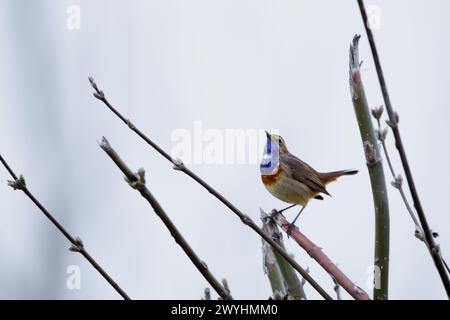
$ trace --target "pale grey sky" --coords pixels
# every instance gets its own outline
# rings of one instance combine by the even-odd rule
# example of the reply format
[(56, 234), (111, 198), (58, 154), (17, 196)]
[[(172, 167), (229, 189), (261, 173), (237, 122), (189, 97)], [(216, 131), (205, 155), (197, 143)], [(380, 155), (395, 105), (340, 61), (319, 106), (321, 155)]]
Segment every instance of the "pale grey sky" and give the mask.
[[(104, 134), (132, 168), (146, 167), (149, 188), (217, 278), (227, 278), (235, 299), (267, 299), (271, 294), (269, 283), (262, 269), (261, 240), (220, 203), (138, 139), (93, 97), (86, 77), (91, 74), (110, 99), (127, 117), (169, 152), (174, 146), (171, 136), (176, 129), (193, 130), (196, 119), (208, 130), (279, 128), (291, 151), (321, 171), (354, 168), (361, 170), (357, 176), (347, 177), (328, 187), (334, 198), (309, 204), (298, 224), (304, 233), (319, 245), (355, 283), (367, 290), (368, 269), (373, 262), (374, 216), (370, 185), (348, 85), (348, 47), (354, 34), (361, 33), (362, 73), (369, 102), (373, 107), (383, 103), (356, 1), (276, 1), (260, 0), (120, 1), (0, 0), (0, 152), (18, 173), (23, 173), (30, 189), (74, 235), (81, 236), (87, 249), (133, 299), (198, 299), (207, 285), (144, 200), (123, 182), (122, 175), (96, 144)], [(450, 46), (448, 38), (450, 3), (444, 0), (426, 1), (365, 1), (380, 8), (380, 26), (375, 35), (393, 104), (400, 115), (400, 129), (430, 226), (441, 234), (438, 240), (445, 256), (450, 260), (450, 221), (448, 128), (450, 93), (448, 83)], [(9, 190), (7, 171), (0, 169), (0, 298), (20, 298), (117, 299), (118, 295), (81, 257), (67, 250), (69, 244), (22, 193)], [(389, 188), (391, 219), (391, 252), (390, 297), (394, 299), (446, 299), (445, 292), (425, 246), (413, 237), (414, 228), (396, 190)], [(267, 210), (285, 205), (271, 196), (261, 183), (258, 164), (230, 165), (197, 164), (190, 167), (220, 191), (240, 209), (258, 221), (260, 207)], [(286, 247), (323, 287), (332, 292), (331, 278), (289, 239)], [(81, 266), (81, 290), (66, 289), (66, 268), (71, 265)], [(81, 30), (70, 30), (66, 26), (70, 4), (81, 8)], [(398, 172), (400, 166), (391, 134), (387, 141)], [(308, 284), (305, 289), (309, 298), (320, 298)]]

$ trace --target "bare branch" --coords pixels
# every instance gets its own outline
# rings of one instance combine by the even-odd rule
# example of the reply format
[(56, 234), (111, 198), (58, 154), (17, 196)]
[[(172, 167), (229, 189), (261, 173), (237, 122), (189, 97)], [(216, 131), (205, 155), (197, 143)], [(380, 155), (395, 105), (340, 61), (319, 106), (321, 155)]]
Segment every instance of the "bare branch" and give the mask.
[(101, 275), (125, 300), (130, 300), (130, 297), (125, 292), (108, 274), (94, 259), (86, 250), (82, 241), (79, 237), (73, 237), (35, 197), (29, 190), (26, 185), (24, 177), (20, 175), (19, 179), (10, 167), (4, 158), (0, 154), (0, 161), (10, 174), (14, 180), (12, 181), (8, 181), (8, 185), (12, 187), (15, 190), (22, 190), (27, 196), (42, 212), (61, 233), (68, 239), (71, 244), (69, 250), (73, 252), (79, 252)]
[[(394, 179), (391, 183), (393, 187), (397, 189), (401, 196), (403, 202), (415, 226), (414, 236), (419, 240), (424, 242), (431, 254), (432, 248), (426, 240), (423, 229), (418, 221), (412, 208), (410, 205), (403, 188), (403, 180), (401, 175), (396, 175), (391, 159), (389, 155), (386, 143), (387, 129), (381, 129), (381, 123), (380, 119), (383, 112), (383, 106), (381, 106), (372, 110), (372, 114), (377, 122), (378, 128), (377, 133), (377, 137), (380, 142), (393, 179)], [(441, 254), (441, 258), (444, 266), (448, 273), (450, 273), (448, 266), (445, 260)], [(432, 232), (433, 238), (439, 235), (435, 232)], [(398, 122), (398, 114), (396, 117), (397, 124)], [(389, 123), (389, 120), (386, 121)]]
[(143, 169), (139, 169), (138, 173), (134, 174), (111, 146), (104, 136), (99, 146), (108, 154), (108, 155), (124, 174), (126, 179), (130, 186), (138, 191), (149, 203), (155, 212), (167, 228), (177, 243), (183, 250), (198, 270), (224, 301), (233, 299), (228, 290), (224, 288), (216, 278), (212, 274), (209, 270), (205, 262), (200, 259), (182, 235), (153, 195), (146, 186), (144, 178), (145, 174)]
[(378, 141), (380, 141), (385, 158), (394, 181), (391, 182), (392, 186), (398, 190), (401, 196), (406, 208), (416, 227), (416, 231), (415, 236), (419, 239), (424, 240), (423, 231), (407, 199), (403, 189), (403, 180), (401, 176), (396, 174), (390, 157), (388, 151), (386, 144), (386, 138), (388, 132), (386, 128), (384, 129), (381, 128), (381, 123), (380, 119), (384, 109), (382, 105), (377, 108), (372, 109), (372, 114), (376, 120), (378, 128), (376, 132)]

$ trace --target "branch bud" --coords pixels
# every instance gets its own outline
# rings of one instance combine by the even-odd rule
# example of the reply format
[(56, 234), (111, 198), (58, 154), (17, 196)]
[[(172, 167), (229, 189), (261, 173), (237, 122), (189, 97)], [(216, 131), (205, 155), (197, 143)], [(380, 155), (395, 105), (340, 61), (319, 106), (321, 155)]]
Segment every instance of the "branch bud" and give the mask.
[(395, 180), (391, 182), (391, 184), (394, 188), (399, 189), (401, 188), (403, 181), (403, 179), (401, 175), (399, 174), (395, 179)]
[(377, 162), (377, 158), (376, 151), (373, 145), (368, 141), (364, 141), (364, 147), (367, 164), (371, 165)]
[(417, 238), (421, 241), (424, 241), (425, 240), (422, 230), (416, 225), (414, 234), (416, 238)]
[(93, 93), (94, 97), (100, 100), (103, 100), (105, 97), (104, 93), (102, 92), (104, 91), (99, 90)]
[(397, 127), (399, 120), (399, 116), (397, 112), (394, 112), (393, 119), (386, 120), (386, 123), (389, 127), (393, 128)]
[(178, 159), (175, 159), (173, 167), (174, 170), (180, 170), (180, 171), (184, 169), (184, 164), (181, 159), (177, 158)]
[(384, 110), (384, 106), (382, 105), (378, 106), (380, 107), (376, 107), (371, 110), (372, 116), (377, 120), (379, 120), (380, 119), (382, 115)]
[(26, 185), (25, 180), (23, 176), (24, 175), (20, 175), (18, 179), (14, 180), (9, 180), (7, 181), (8, 185), (9, 186), (13, 188), (15, 190), (24, 190), (26, 189)]
[(69, 250), (73, 252), (81, 252), (84, 248), (83, 242), (82, 242), (81, 238), (77, 236), (75, 239), (75, 243), (70, 246)]
[(378, 140), (381, 142), (385, 141), (386, 137), (388, 133), (388, 129), (386, 128), (382, 129), (383, 130), (379, 129), (376, 129), (375, 132)]

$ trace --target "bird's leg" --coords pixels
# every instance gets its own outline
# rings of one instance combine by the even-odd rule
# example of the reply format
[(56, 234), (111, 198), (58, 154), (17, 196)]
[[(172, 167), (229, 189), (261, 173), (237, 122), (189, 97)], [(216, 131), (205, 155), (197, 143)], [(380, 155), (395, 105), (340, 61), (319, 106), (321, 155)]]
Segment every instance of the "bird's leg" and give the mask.
[(295, 223), (299, 217), (301, 213), (302, 213), (306, 206), (306, 203), (301, 209), (300, 211), (294, 219), (289, 225), (286, 231), (286, 232), (289, 237), (292, 229), (295, 225)]
[(293, 204), (289, 206), (277, 211), (275, 211), (275, 208), (273, 212), (272, 210), (272, 217), (273, 217), (291, 208), (292, 208), (298, 204)]

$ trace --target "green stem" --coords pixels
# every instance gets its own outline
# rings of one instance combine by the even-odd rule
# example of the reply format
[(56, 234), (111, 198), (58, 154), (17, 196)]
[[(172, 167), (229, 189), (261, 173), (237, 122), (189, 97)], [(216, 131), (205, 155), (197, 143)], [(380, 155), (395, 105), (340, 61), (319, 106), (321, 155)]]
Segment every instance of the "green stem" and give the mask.
[[(303, 286), (299, 278), (296, 273), (293, 269), (279, 253), (275, 252), (275, 257), (278, 264), (281, 272), (287, 284), (289, 295), (295, 300), (306, 300), (306, 295), (304, 291)], [(281, 242), (282, 247), (284, 248), (284, 244), (283, 246)]]
[(386, 185), (381, 157), (376, 135), (374, 130), (370, 112), (363, 85), (360, 72), (360, 65), (358, 49), (358, 44), (360, 36), (355, 36), (350, 47), (350, 85), (354, 109), (358, 124), (365, 152), (372, 190), (375, 212), (375, 248), (374, 271), (374, 285), (373, 298), (380, 300), (388, 299), (389, 250), (389, 208)]
[(287, 292), (284, 279), (272, 248), (263, 239), (263, 254), (264, 270), (268, 277), (272, 289), (273, 295), (274, 300), (279, 296), (282, 297), (286, 296)]
[[(284, 285), (286, 286), (286, 291), (292, 299), (297, 300), (306, 300), (306, 295), (304, 291), (303, 285), (294, 269), (292, 267), (279, 253), (272, 250), (275, 261), (281, 276), (284, 281)], [(276, 223), (265, 212), (261, 210), (261, 219), (263, 223), (263, 230), (277, 243), (285, 250), (285, 247), (282, 238), (282, 234), (279, 229)], [(270, 274), (269, 277), (270, 280)]]

